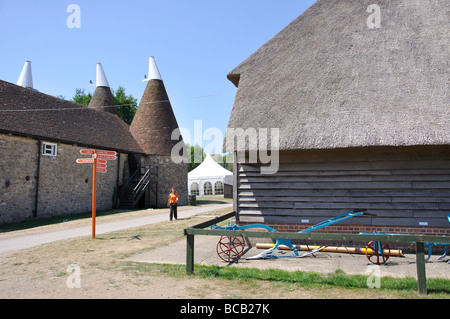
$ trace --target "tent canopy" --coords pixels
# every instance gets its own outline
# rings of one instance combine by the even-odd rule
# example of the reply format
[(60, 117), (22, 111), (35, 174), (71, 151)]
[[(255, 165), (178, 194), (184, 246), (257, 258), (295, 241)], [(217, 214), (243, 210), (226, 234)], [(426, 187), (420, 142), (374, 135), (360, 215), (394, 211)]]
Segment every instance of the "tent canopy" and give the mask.
[(220, 165), (214, 160), (210, 154), (207, 154), (205, 160), (195, 169), (188, 173), (188, 179), (195, 178), (215, 178), (224, 177), (229, 175), (233, 176), (233, 173), (229, 171)]

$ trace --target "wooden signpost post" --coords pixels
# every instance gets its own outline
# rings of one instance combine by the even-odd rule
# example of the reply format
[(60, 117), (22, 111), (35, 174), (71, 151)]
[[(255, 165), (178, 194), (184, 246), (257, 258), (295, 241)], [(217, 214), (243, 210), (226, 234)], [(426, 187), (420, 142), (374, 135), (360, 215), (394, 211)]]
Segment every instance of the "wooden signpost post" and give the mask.
[(96, 191), (97, 177), (97, 173), (107, 173), (107, 160), (115, 160), (117, 153), (114, 151), (90, 150), (80, 150), (80, 154), (85, 155), (91, 155), (91, 158), (85, 158), (77, 159), (76, 162), (80, 164), (93, 164), (92, 194), (92, 238), (95, 238), (96, 226)]

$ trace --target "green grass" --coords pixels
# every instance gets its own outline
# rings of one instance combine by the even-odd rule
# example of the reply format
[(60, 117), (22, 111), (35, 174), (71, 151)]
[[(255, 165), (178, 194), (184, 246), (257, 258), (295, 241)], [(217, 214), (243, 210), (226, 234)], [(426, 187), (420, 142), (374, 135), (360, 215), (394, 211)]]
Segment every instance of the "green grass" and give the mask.
[[(294, 272), (272, 269), (240, 268), (234, 267), (224, 267), (195, 265), (194, 277), (206, 279), (236, 280), (256, 284), (260, 281), (268, 281), (272, 283), (278, 283), (285, 284), (285, 289), (288, 290), (292, 289), (292, 285), (302, 287), (326, 288), (357, 289), (369, 289), (367, 283), (368, 276), (362, 275), (349, 275), (340, 270), (330, 274), (326, 275), (313, 272), (306, 272), (298, 271)], [(415, 278), (404, 278), (382, 277), (380, 290), (402, 293), (406, 293), (406, 298), (410, 298), (409, 294), (416, 296), (418, 286)], [(178, 277), (185, 277), (185, 265), (150, 265), (136, 264), (130, 267), (141, 272), (158, 272), (162, 274)], [(433, 294), (433, 298), (450, 298), (450, 280), (445, 279), (427, 278), (427, 286), (429, 294)]]
[[(368, 276), (362, 275), (347, 275), (341, 269), (334, 273), (327, 275), (323, 275), (313, 272), (305, 272), (299, 271), (293, 272), (271, 269), (263, 269), (227, 267), (201, 266), (195, 266), (197, 276), (205, 278), (210, 277), (232, 280), (236, 279), (243, 280), (253, 280), (276, 281), (286, 283), (298, 284), (305, 287), (310, 286), (323, 286), (345, 288), (367, 288), (367, 282)], [(417, 282), (415, 278), (407, 278), (403, 279), (388, 277), (381, 277), (381, 289), (390, 290), (405, 290), (418, 291)], [(450, 294), (450, 280), (446, 279), (440, 279), (430, 278), (426, 280), (429, 293), (437, 293)]]

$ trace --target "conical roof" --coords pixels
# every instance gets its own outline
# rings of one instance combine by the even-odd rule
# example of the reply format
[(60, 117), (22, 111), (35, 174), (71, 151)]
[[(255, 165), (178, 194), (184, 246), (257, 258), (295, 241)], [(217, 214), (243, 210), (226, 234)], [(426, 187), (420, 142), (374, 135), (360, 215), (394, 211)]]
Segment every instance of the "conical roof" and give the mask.
[(218, 177), (218, 178), (234, 174), (220, 165), (214, 160), (210, 154), (207, 155), (203, 162), (195, 169), (188, 173), (188, 178), (197, 178), (206, 177), (210, 178), (214, 177)]
[(95, 109), (105, 111), (117, 115), (119, 115), (118, 109), (115, 105), (115, 101), (110, 88), (103, 69), (101, 63), (97, 63), (96, 70), (96, 89), (88, 106), (89, 107)]
[(29, 88), (33, 89), (33, 83), (31, 65), (31, 61), (25, 61), (22, 71), (19, 78), (17, 82), (17, 85), (27, 88)]
[(156, 64), (156, 62), (153, 56), (150, 56), (149, 59), (149, 67), (148, 80), (156, 79), (157, 80), (162, 80), (162, 77)]
[[(172, 140), (171, 137), (174, 130), (179, 128), (168, 96), (163, 81), (157, 78), (149, 79), (146, 88), (130, 127), (130, 130), (136, 140), (148, 155), (171, 155), (172, 148), (182, 140)], [(156, 63), (153, 65), (156, 67)]]

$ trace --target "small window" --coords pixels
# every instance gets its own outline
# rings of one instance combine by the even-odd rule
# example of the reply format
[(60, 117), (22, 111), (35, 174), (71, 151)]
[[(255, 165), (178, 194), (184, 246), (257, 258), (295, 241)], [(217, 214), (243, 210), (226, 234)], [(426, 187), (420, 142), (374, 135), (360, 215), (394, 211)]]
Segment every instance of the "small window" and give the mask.
[(204, 185), (204, 195), (213, 195), (212, 188), (212, 184), (210, 182), (206, 182)]
[(42, 155), (49, 156), (57, 157), (57, 144), (45, 143), (43, 143), (42, 150)]
[(223, 183), (219, 181), (218, 180), (215, 184), (215, 190), (214, 194), (217, 195), (223, 195), (224, 193)]

